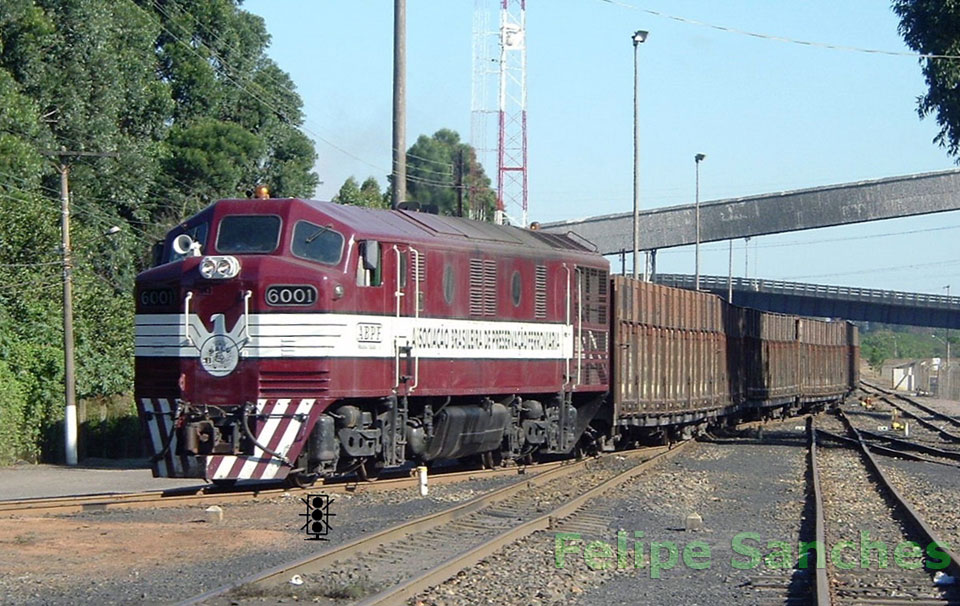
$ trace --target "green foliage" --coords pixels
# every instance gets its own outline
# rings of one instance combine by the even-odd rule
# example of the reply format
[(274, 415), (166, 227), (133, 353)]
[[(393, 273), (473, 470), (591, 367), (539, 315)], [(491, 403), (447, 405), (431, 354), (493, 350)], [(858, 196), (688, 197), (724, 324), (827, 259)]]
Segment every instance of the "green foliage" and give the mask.
[[(930, 329), (918, 329), (913, 331), (903, 328), (896, 330), (882, 329), (861, 333), (861, 356), (866, 359), (875, 368), (879, 368), (886, 360), (895, 359), (919, 359), (946, 356), (946, 350), (943, 333), (933, 337)], [(960, 339), (952, 335), (949, 338), (952, 349)]]
[(374, 177), (368, 177), (359, 187), (356, 180), (353, 176), (347, 178), (336, 196), (334, 196), (332, 201), (336, 203), (354, 205), (372, 208), (390, 208), (389, 200), (384, 193), (381, 193), (379, 184)]
[[(60, 254), (60, 163), (68, 163), (73, 216), (72, 231), (77, 392), (80, 399), (131, 392), (133, 376), (133, 281), (149, 257), (150, 245), (171, 226), (217, 198), (244, 196), (256, 183), (265, 182), (276, 196), (311, 196), (317, 183), (314, 145), (300, 131), (302, 103), (289, 76), (264, 54), (270, 38), (261, 19), (240, 9), (240, 0), (121, 0), (0, 0), (0, 222), (0, 357), (0, 431), (14, 431), (15, 455), (35, 459), (41, 438), (63, 415), (63, 383)], [(109, 156), (57, 156), (49, 150), (93, 152)], [(107, 240), (102, 234), (115, 225), (121, 232)], [(0, 433), (0, 448), (6, 448), (8, 435)]]
[(407, 152), (407, 200), (418, 202), (422, 206), (435, 205), (441, 214), (454, 215), (458, 214), (456, 179), (457, 167), (462, 165), (462, 183), (464, 214), (476, 219), (493, 220), (496, 196), (490, 186), (490, 180), (477, 160), (475, 151), (469, 144), (461, 143), (459, 133), (449, 129), (441, 129), (430, 138), (422, 134)]
[[(422, 208), (436, 207), (440, 214), (456, 216), (459, 211), (457, 197), (458, 187), (462, 192), (463, 215), (482, 220), (493, 220), (497, 194), (490, 187), (491, 183), (477, 159), (475, 150), (468, 144), (461, 142), (459, 134), (449, 129), (441, 129), (430, 138), (423, 134), (407, 151), (407, 202), (417, 202)], [(334, 202), (378, 208), (390, 208), (391, 188), (382, 194), (376, 180), (371, 176), (359, 186), (355, 177), (351, 176), (345, 181), (337, 195), (333, 198)], [(461, 180), (458, 186), (458, 171)]]
[[(899, 30), (907, 45), (918, 53), (936, 55), (960, 55), (960, 3), (955, 1), (933, 0), (893, 0), (892, 8), (900, 18)], [(921, 62), (928, 89), (927, 93), (918, 98), (918, 112), (921, 118), (935, 113), (940, 130), (934, 141), (946, 148), (951, 155), (956, 156), (960, 153), (960, 62), (950, 59), (924, 58)]]
[(25, 432), (26, 424), (25, 420), (27, 405), (27, 400), (25, 391), (6, 362), (0, 360), (0, 464), (9, 464), (24, 455), (29, 457), (34, 446), (34, 438)]

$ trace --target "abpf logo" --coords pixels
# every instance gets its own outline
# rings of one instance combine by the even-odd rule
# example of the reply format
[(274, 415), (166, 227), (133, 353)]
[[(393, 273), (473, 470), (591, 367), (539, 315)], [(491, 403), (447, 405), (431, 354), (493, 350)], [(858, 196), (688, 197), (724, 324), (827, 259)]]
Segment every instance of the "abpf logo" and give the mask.
[(201, 365), (210, 374), (217, 377), (226, 376), (236, 368), (239, 360), (239, 346), (233, 339), (225, 335), (214, 335), (209, 338), (201, 345), (200, 352)]
[(331, 500), (330, 496), (324, 493), (310, 494), (305, 498), (301, 498), (301, 502), (306, 505), (306, 513), (298, 515), (307, 519), (301, 529), (309, 536), (304, 540), (315, 540), (324, 541), (329, 540), (325, 537), (330, 533), (330, 517), (334, 515), (329, 511)]
[(224, 314), (214, 314), (211, 318), (213, 325), (213, 331), (208, 331), (198, 317), (192, 317), (189, 326), (197, 338), (190, 341), (198, 349), (201, 365), (211, 376), (220, 377), (228, 375), (238, 366), (241, 350), (246, 343), (246, 339), (242, 337), (246, 327), (246, 317), (242, 316), (231, 331), (226, 330)]

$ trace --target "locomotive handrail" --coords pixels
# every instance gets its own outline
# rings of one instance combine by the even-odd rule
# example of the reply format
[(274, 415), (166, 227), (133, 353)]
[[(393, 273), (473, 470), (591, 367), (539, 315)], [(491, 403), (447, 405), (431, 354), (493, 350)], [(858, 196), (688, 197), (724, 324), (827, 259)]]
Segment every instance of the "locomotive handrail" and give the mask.
[(583, 341), (582, 337), (583, 325), (583, 298), (582, 294), (583, 280), (583, 272), (581, 268), (576, 268), (577, 282), (577, 336), (576, 340), (577, 344), (576, 354), (577, 358), (577, 380), (573, 387), (582, 384), (582, 379), (581, 370), (583, 354)]
[(196, 344), (190, 335), (190, 316), (189, 305), (193, 295), (192, 291), (188, 291), (184, 300), (184, 336), (188, 343), (196, 347)]
[[(572, 328), (570, 320), (571, 306), (571, 271), (569, 266), (564, 262), (563, 268), (566, 273), (566, 287), (565, 310), (565, 325)], [(563, 387), (570, 383), (570, 357), (567, 352), (566, 348), (564, 348), (565, 362), (565, 379)]]
[(399, 318), (401, 314), (401, 298), (404, 294), (401, 289), (401, 280), (402, 276), (401, 271), (401, 253), (398, 246), (394, 244), (393, 249), (396, 256), (396, 273), (397, 277), (396, 282), (396, 286), (394, 294), (396, 301), (396, 317)]
[(244, 323), (243, 330), (243, 334), (245, 338), (245, 344), (250, 342), (249, 326), (250, 324), (249, 319), (250, 315), (249, 310), (249, 302), (252, 295), (252, 290), (245, 290), (243, 296), (244, 315), (243, 317)]
[(418, 387), (419, 381), (419, 354), (416, 347), (418, 325), (416, 321), (419, 319), (420, 299), (420, 285), (419, 281), (420, 275), (420, 271), (421, 253), (410, 245), (409, 250), (413, 253), (415, 274), (414, 280), (415, 292), (414, 319), (415, 318), (412, 348), (414, 355), (414, 373), (413, 382), (408, 391), (411, 392)]

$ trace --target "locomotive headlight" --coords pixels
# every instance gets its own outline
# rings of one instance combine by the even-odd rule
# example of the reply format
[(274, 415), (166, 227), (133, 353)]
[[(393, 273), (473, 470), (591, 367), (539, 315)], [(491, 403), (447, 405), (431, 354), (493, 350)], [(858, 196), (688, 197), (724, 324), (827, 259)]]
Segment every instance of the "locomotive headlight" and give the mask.
[(199, 270), (202, 276), (207, 279), (227, 279), (232, 278), (238, 275), (241, 267), (238, 259), (232, 256), (207, 256), (200, 263)]
[(200, 273), (204, 278), (211, 279), (213, 278), (216, 271), (217, 264), (215, 259), (210, 257), (205, 257), (201, 262), (199, 268)]

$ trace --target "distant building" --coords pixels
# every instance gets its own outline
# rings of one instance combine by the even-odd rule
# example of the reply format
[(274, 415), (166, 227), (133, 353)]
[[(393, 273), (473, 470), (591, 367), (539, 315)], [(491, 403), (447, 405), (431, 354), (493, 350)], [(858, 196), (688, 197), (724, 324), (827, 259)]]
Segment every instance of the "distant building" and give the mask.
[(960, 399), (960, 365), (951, 362), (948, 368), (943, 358), (927, 358), (925, 359), (893, 359), (885, 361), (881, 369), (881, 377), (896, 390), (911, 393), (927, 394), (942, 398), (956, 401)]

